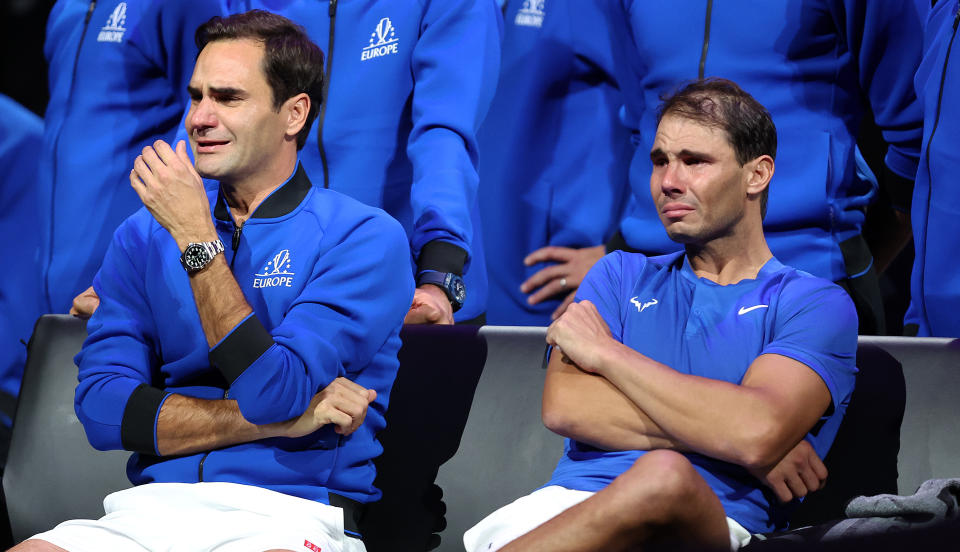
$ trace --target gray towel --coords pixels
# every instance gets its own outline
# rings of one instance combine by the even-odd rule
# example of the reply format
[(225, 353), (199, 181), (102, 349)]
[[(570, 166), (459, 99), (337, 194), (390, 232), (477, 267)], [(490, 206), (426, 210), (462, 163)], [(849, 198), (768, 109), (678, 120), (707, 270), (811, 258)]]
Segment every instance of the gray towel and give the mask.
[(823, 539), (828, 540), (848, 536), (883, 533), (924, 527), (958, 516), (960, 500), (960, 479), (936, 479), (925, 481), (912, 496), (903, 496), (884, 494), (869, 497), (861, 496), (854, 499), (847, 505), (845, 512), (849, 519), (844, 519), (833, 526), (824, 534)]

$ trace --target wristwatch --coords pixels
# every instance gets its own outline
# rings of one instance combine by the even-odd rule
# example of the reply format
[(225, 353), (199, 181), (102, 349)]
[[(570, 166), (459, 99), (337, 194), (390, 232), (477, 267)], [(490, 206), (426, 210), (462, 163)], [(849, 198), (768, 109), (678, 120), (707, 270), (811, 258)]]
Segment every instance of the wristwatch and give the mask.
[(463, 305), (466, 295), (466, 291), (464, 283), (461, 277), (454, 273), (446, 273), (429, 270), (420, 273), (417, 278), (417, 285), (432, 284), (441, 288), (445, 293), (452, 306), (453, 312), (457, 312)]
[(180, 258), (181, 264), (190, 276), (200, 271), (208, 265), (216, 255), (222, 253), (225, 249), (223, 242), (218, 239), (214, 241), (194, 243), (189, 243), (183, 252)]

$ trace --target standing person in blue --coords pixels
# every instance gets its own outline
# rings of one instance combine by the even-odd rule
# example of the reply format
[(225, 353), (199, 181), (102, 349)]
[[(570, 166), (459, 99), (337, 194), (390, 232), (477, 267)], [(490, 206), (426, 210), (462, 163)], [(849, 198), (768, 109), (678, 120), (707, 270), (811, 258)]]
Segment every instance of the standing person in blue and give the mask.
[(730, 80), (695, 81), (664, 101), (651, 151), (650, 193), (658, 216), (671, 239), (685, 250), (657, 257), (616, 251), (593, 266), (578, 292), (578, 298), (548, 330), (547, 341), (553, 347), (544, 390), (543, 423), (568, 438), (565, 451), (548, 485), (494, 513), (464, 535), (467, 550), (631, 550), (644, 543), (682, 541), (699, 548), (735, 549), (749, 540), (751, 533), (784, 528), (791, 507), (783, 502), (818, 488), (826, 474), (819, 460), (831, 445), (853, 388), (857, 340), (855, 311), (848, 296), (835, 284), (779, 263), (765, 243), (762, 224), (777, 148), (776, 130), (765, 108)]
[(548, 325), (556, 308), (573, 299), (573, 293), (560, 280), (529, 295), (541, 280), (549, 280), (552, 272), (564, 270), (584, 248), (594, 248), (583, 272), (605, 252), (604, 243), (613, 235), (629, 194), (625, 172), (632, 152), (628, 129), (617, 120), (623, 100), (612, 72), (612, 54), (601, 13), (592, 3), (570, 0), (512, 0), (505, 5), (505, 27), (500, 82), (489, 113), (478, 135), (481, 153), (480, 170), (483, 180), (479, 193), (491, 290), (488, 305), (488, 322), (503, 325)]
[(259, 8), (281, 14), (304, 26), (311, 38), (325, 49), (327, 56), (325, 103), (301, 154), (301, 161), (318, 186), (336, 190), (388, 212), (404, 225), (413, 255), (410, 271), (419, 283), (407, 323), (483, 322), (487, 299), (487, 280), (477, 200), (478, 156), (476, 133), (492, 99), (499, 69), (502, 22), (495, 0), (327, 0), (227, 0), (230, 12)]
[(75, 295), (88, 288), (118, 225), (142, 205), (127, 183), (130, 160), (155, 139), (173, 140), (187, 101), (185, 91), (197, 53), (189, 31), (221, 11), (219, 0), (170, 1), (154, 0), (59, 0), (49, 15), (44, 53), (49, 64), (50, 99), (45, 116), (44, 142), (37, 184), (44, 224), (42, 231), (45, 307), (47, 312), (67, 312)]
[[(97, 521), (69, 521), (24, 543), (18, 550), (301, 549), (351, 552), (364, 550), (355, 525), (365, 503), (379, 498), (372, 459), (383, 450), (373, 435), (383, 428), (387, 400), (398, 366), (399, 330), (414, 293), (405, 236), (399, 224), (382, 211), (312, 184), (297, 158), (321, 101), (323, 54), (300, 27), (275, 14), (258, 11), (207, 21), (195, 34), (200, 53), (188, 88), (192, 106), (185, 122), (197, 163), (194, 170), (182, 141), (174, 149), (160, 139), (137, 156), (128, 180), (145, 205), (119, 228), (93, 285), (102, 302), (88, 325), (89, 336), (78, 356), (77, 414), (95, 448), (134, 450), (127, 472), (135, 487), (106, 497), (107, 516)], [(201, 176), (219, 181), (219, 190), (205, 191)]]
[(7, 96), (0, 95), (0, 202), (4, 207), (0, 220), (0, 235), (4, 236), (4, 255), (11, 262), (0, 289), (0, 335), (5, 340), (0, 347), (0, 470), (4, 464), (9, 440), (9, 431), (19, 390), (26, 357), (26, 344), (29, 340), (36, 320), (44, 312), (41, 292), (40, 243), (38, 234), (39, 216), (36, 179), (43, 128), (43, 120)]
[[(637, 132), (639, 143), (629, 172), (634, 195), (631, 212), (622, 220), (613, 244), (648, 254), (663, 254), (676, 249), (660, 227), (645, 191), (651, 165), (647, 155), (656, 130), (654, 107), (661, 96), (683, 81), (713, 75), (733, 79), (752, 92), (776, 119), (781, 147), (779, 182), (773, 187), (771, 209), (764, 223), (772, 252), (786, 264), (841, 284), (851, 295), (858, 310), (861, 333), (884, 333), (883, 312), (874, 262), (881, 267), (907, 242), (908, 224), (902, 216), (902, 232), (891, 232), (892, 240), (867, 245), (861, 233), (867, 206), (875, 196), (875, 183), (857, 177), (856, 145), (861, 119), (869, 110), (888, 145), (885, 180), (895, 196), (908, 198), (919, 159), (922, 116), (912, 85), (913, 73), (921, 58), (922, 23), (915, 0), (876, 2), (865, 0), (797, 0), (789, 2), (717, 2), (710, 0), (682, 0), (668, 3), (598, 0), (607, 15), (610, 38), (618, 55), (616, 76), (625, 94), (625, 123)], [(568, 285), (579, 283), (581, 275), (557, 273), (554, 278), (565, 277)]]
[(960, 189), (957, 185), (960, 163), (956, 148), (960, 142), (960, 109), (953, 100), (960, 96), (960, 42), (957, 38), (960, 21), (960, 3), (956, 0), (941, 0), (934, 7), (927, 22), (924, 55), (915, 80), (917, 93), (923, 106), (924, 132), (921, 159), (912, 201), (912, 214), (915, 254), (911, 285), (911, 302), (905, 318), (905, 334), (924, 336), (960, 337), (960, 279), (954, 254), (960, 246), (960, 237), (956, 231), (960, 201)]

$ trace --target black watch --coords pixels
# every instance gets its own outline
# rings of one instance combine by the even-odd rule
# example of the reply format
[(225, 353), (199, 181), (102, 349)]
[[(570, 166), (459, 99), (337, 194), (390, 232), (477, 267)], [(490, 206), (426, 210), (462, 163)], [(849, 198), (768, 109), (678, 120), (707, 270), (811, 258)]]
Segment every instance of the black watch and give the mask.
[(208, 265), (218, 253), (222, 253), (225, 249), (223, 242), (217, 238), (217, 241), (193, 243), (189, 243), (183, 252), (180, 258), (181, 263), (188, 274), (194, 274), (200, 271)]
[(457, 312), (463, 305), (466, 295), (466, 289), (462, 278), (458, 275), (454, 273), (446, 273), (428, 270), (421, 273), (417, 278), (417, 286), (425, 284), (432, 284), (441, 288), (445, 293), (452, 306), (453, 312)]

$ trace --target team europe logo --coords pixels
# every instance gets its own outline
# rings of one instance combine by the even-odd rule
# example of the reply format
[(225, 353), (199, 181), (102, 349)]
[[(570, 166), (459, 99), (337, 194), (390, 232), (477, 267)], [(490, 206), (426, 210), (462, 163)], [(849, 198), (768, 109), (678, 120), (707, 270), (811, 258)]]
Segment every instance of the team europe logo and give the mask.
[(253, 288), (284, 287), (291, 287), (293, 278), (296, 275), (290, 271), (290, 254), (288, 249), (284, 249), (277, 253), (264, 267), (262, 273), (256, 273), (253, 282)]
[(97, 42), (106, 42), (121, 43), (126, 30), (125, 26), (127, 6), (127, 2), (121, 2), (116, 7), (108, 18), (106, 23), (102, 28), (97, 38)]
[(385, 17), (379, 21), (369, 39), (369, 45), (362, 50), (361, 57), (361, 61), (398, 53), (398, 40), (395, 36), (395, 28), (389, 18)]
[(514, 21), (516, 25), (532, 27), (541, 27), (545, 14), (545, 0), (524, 0), (524, 1), (516, 16)]

